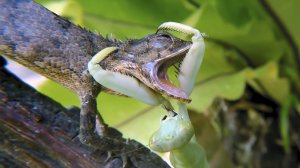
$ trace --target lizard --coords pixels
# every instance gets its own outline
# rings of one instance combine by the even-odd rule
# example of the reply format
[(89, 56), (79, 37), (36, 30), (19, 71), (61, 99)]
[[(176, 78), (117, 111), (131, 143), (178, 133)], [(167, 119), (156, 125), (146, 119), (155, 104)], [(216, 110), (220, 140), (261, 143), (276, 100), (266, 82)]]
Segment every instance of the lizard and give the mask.
[[(200, 144), (198, 144), (195, 136), (193, 127), (189, 117), (187, 107), (184, 99), (186, 95), (190, 95), (194, 87), (196, 77), (202, 62), (204, 56), (205, 48), (204, 38), (205, 34), (194, 28), (180, 23), (172, 22), (165, 22), (159, 26), (157, 31), (173, 30), (191, 36), (192, 44), (187, 53), (185, 48), (180, 49), (184, 56), (185, 55), (178, 69), (179, 73), (177, 77), (179, 82), (180, 91), (167, 81), (168, 77), (164, 72), (167, 67), (166, 65), (162, 66), (162, 64), (170, 64), (179, 57), (180, 54), (171, 55), (167, 56), (168, 61), (161, 61), (161, 59), (156, 59), (145, 64), (133, 65), (129, 63), (133, 76), (136, 69), (145, 68), (147, 69), (146, 74), (150, 74), (150, 79), (159, 80), (152, 85), (149, 85), (150, 88), (156, 89), (156, 87), (161, 87), (168, 93), (162, 93), (158, 95), (144, 86), (139, 84), (134, 78), (128, 77), (125, 72), (114, 71), (111, 69), (106, 69), (101, 62), (114, 57), (110, 54), (120, 49), (117, 47), (108, 47), (102, 50), (95, 55), (88, 64), (88, 68), (90, 73), (96, 81), (106, 87), (149, 104), (157, 104), (157, 102), (162, 103), (169, 114), (162, 118), (159, 129), (150, 137), (149, 146), (152, 150), (159, 152), (170, 152), (170, 160), (173, 166), (177, 168), (184, 168), (188, 167), (199, 168), (205, 168), (209, 167), (207, 161), (204, 150)], [(173, 102), (177, 102), (178, 108), (175, 110), (169, 101), (162, 96), (165, 94), (170, 94), (177, 99)], [(138, 72), (138, 79), (144, 79), (139, 74)], [(161, 66), (163, 67), (163, 71), (159, 70)], [(148, 79), (143, 83), (147, 84)], [(121, 81), (126, 81), (125, 85)], [(165, 56), (162, 60), (166, 60)], [(177, 92), (173, 93), (175, 89)]]
[[(96, 53), (104, 50), (108, 47), (115, 47), (119, 49), (109, 52), (110, 57), (103, 59), (100, 63), (102, 68), (125, 75), (136, 80), (144, 88), (160, 98), (154, 101), (145, 103), (153, 105), (158, 104), (163, 104), (167, 108), (172, 109), (172, 107), (166, 99), (177, 99), (183, 102), (189, 102), (190, 100), (184, 91), (172, 84), (167, 75), (167, 69), (173, 64), (182, 61), (191, 46), (191, 42), (185, 41), (165, 32), (158, 32), (139, 39), (131, 39), (123, 42), (116, 40), (103, 37), (78, 26), (55, 14), (38, 4), (30, 0), (4, 0), (0, 2), (1, 9), (0, 12), (0, 54), (5, 56), (51, 79), (76, 92), (80, 98), (81, 104), (79, 137), (81, 142), (94, 147), (101, 146), (101, 138), (106, 137), (110, 128), (104, 121), (97, 109), (96, 97), (102, 90), (114, 94), (123, 94), (107, 88), (94, 80), (88, 69), (88, 63)], [(99, 123), (100, 129), (96, 129), (96, 123)]]

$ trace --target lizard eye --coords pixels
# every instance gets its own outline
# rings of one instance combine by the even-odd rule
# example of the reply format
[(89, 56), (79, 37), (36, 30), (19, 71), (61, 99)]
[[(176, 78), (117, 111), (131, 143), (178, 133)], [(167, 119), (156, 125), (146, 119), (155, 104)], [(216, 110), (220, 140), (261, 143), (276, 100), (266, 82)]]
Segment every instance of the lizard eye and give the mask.
[(157, 38), (150, 39), (148, 42), (149, 47), (155, 49), (160, 50), (164, 50), (170, 48), (171, 45), (172, 47), (173, 41), (170, 35), (166, 34), (160, 34), (162, 35), (155, 37)]

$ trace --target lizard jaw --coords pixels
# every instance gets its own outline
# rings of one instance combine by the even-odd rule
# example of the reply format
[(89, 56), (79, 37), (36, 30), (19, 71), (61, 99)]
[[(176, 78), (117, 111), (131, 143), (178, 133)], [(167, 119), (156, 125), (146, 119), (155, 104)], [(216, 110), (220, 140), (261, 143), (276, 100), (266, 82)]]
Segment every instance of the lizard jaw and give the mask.
[(182, 61), (185, 57), (189, 50), (191, 46), (192, 45), (187, 45), (187, 46), (167, 56), (160, 59), (158, 59), (153, 62), (148, 63), (144, 65), (143, 66), (143, 67), (149, 75), (149, 79), (151, 79), (150, 84), (147, 86), (160, 93), (171, 98), (176, 99), (180, 101), (188, 103), (191, 101), (186, 93), (181, 89), (173, 84), (169, 78), (167, 72), (168, 68), (169, 68), (174, 64)]

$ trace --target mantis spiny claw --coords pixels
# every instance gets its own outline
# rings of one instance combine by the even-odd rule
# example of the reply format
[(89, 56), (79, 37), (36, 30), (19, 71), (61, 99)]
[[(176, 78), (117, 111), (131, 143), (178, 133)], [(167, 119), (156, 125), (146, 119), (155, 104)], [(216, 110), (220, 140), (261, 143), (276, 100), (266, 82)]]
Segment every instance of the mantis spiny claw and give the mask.
[(96, 81), (103, 86), (110, 89), (122, 94), (138, 99), (148, 104), (152, 105), (156, 105), (160, 103), (164, 104), (169, 107), (171, 106), (170, 103), (161, 96), (157, 94), (134, 78), (130, 76), (117, 72), (115, 72), (103, 69), (99, 63), (105, 58), (118, 49), (117, 47), (109, 47), (105, 48), (100, 51), (95, 55), (93, 57), (88, 64), (88, 68), (89, 72)]
[[(90, 63), (92, 64), (96, 64), (100, 62), (106, 57), (110, 54), (118, 49), (117, 47), (109, 47), (105, 48), (99, 52), (91, 59)], [(90, 67), (90, 64), (89, 65)]]
[[(194, 130), (188, 115), (186, 104), (178, 101), (178, 115), (173, 115), (171, 113), (161, 121), (160, 128), (154, 133), (150, 139), (150, 147), (154, 150), (159, 152), (163, 152), (170, 151), (170, 160), (173, 166), (177, 168), (186, 167), (198, 168), (199, 167), (208, 167), (204, 152), (201, 146), (198, 144), (194, 135)], [(182, 62), (180, 68), (180, 72), (178, 78), (181, 89), (188, 95), (190, 95), (194, 86), (195, 80), (203, 58), (204, 54), (205, 47), (203, 39), (203, 35), (198, 30), (193, 28), (189, 26), (178, 23), (172, 22), (166, 22), (158, 27), (158, 31), (163, 30), (168, 30), (175, 31), (186, 34), (192, 36), (192, 45), (189, 50)]]
[(178, 77), (181, 89), (188, 95), (190, 95), (192, 91), (198, 71), (202, 62), (203, 57), (204, 55), (205, 47), (202, 34), (196, 29), (187, 25), (181, 24), (182, 23), (171, 22), (167, 22), (162, 24), (158, 27), (158, 31), (163, 30), (168, 30), (180, 32), (188, 35), (192, 35), (192, 41), (193, 43), (189, 51), (181, 64), (180, 69), (180, 73)]
[(173, 22), (166, 22), (164, 23), (159, 26), (157, 31), (169, 31), (167, 30), (175, 31), (189, 35), (195, 36), (196, 39), (200, 37), (198, 36), (202, 36), (202, 35), (198, 30), (191, 27), (190, 26), (179, 23)]

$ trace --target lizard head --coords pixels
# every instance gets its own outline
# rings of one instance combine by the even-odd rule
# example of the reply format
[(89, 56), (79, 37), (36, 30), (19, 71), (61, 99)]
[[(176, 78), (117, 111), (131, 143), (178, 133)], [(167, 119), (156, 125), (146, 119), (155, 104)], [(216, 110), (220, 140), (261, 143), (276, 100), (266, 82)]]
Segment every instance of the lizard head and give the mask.
[(118, 49), (111, 53), (100, 62), (101, 67), (106, 70), (120, 73), (124, 75), (130, 76), (137, 79), (140, 83), (145, 85), (155, 92), (166, 97), (176, 99), (185, 102), (190, 102), (188, 95), (171, 81), (167, 73), (169, 68), (173, 65), (179, 63), (184, 59), (192, 44), (193, 43), (179, 39), (168, 33), (163, 32), (150, 35), (141, 39), (128, 40), (117, 47)]

